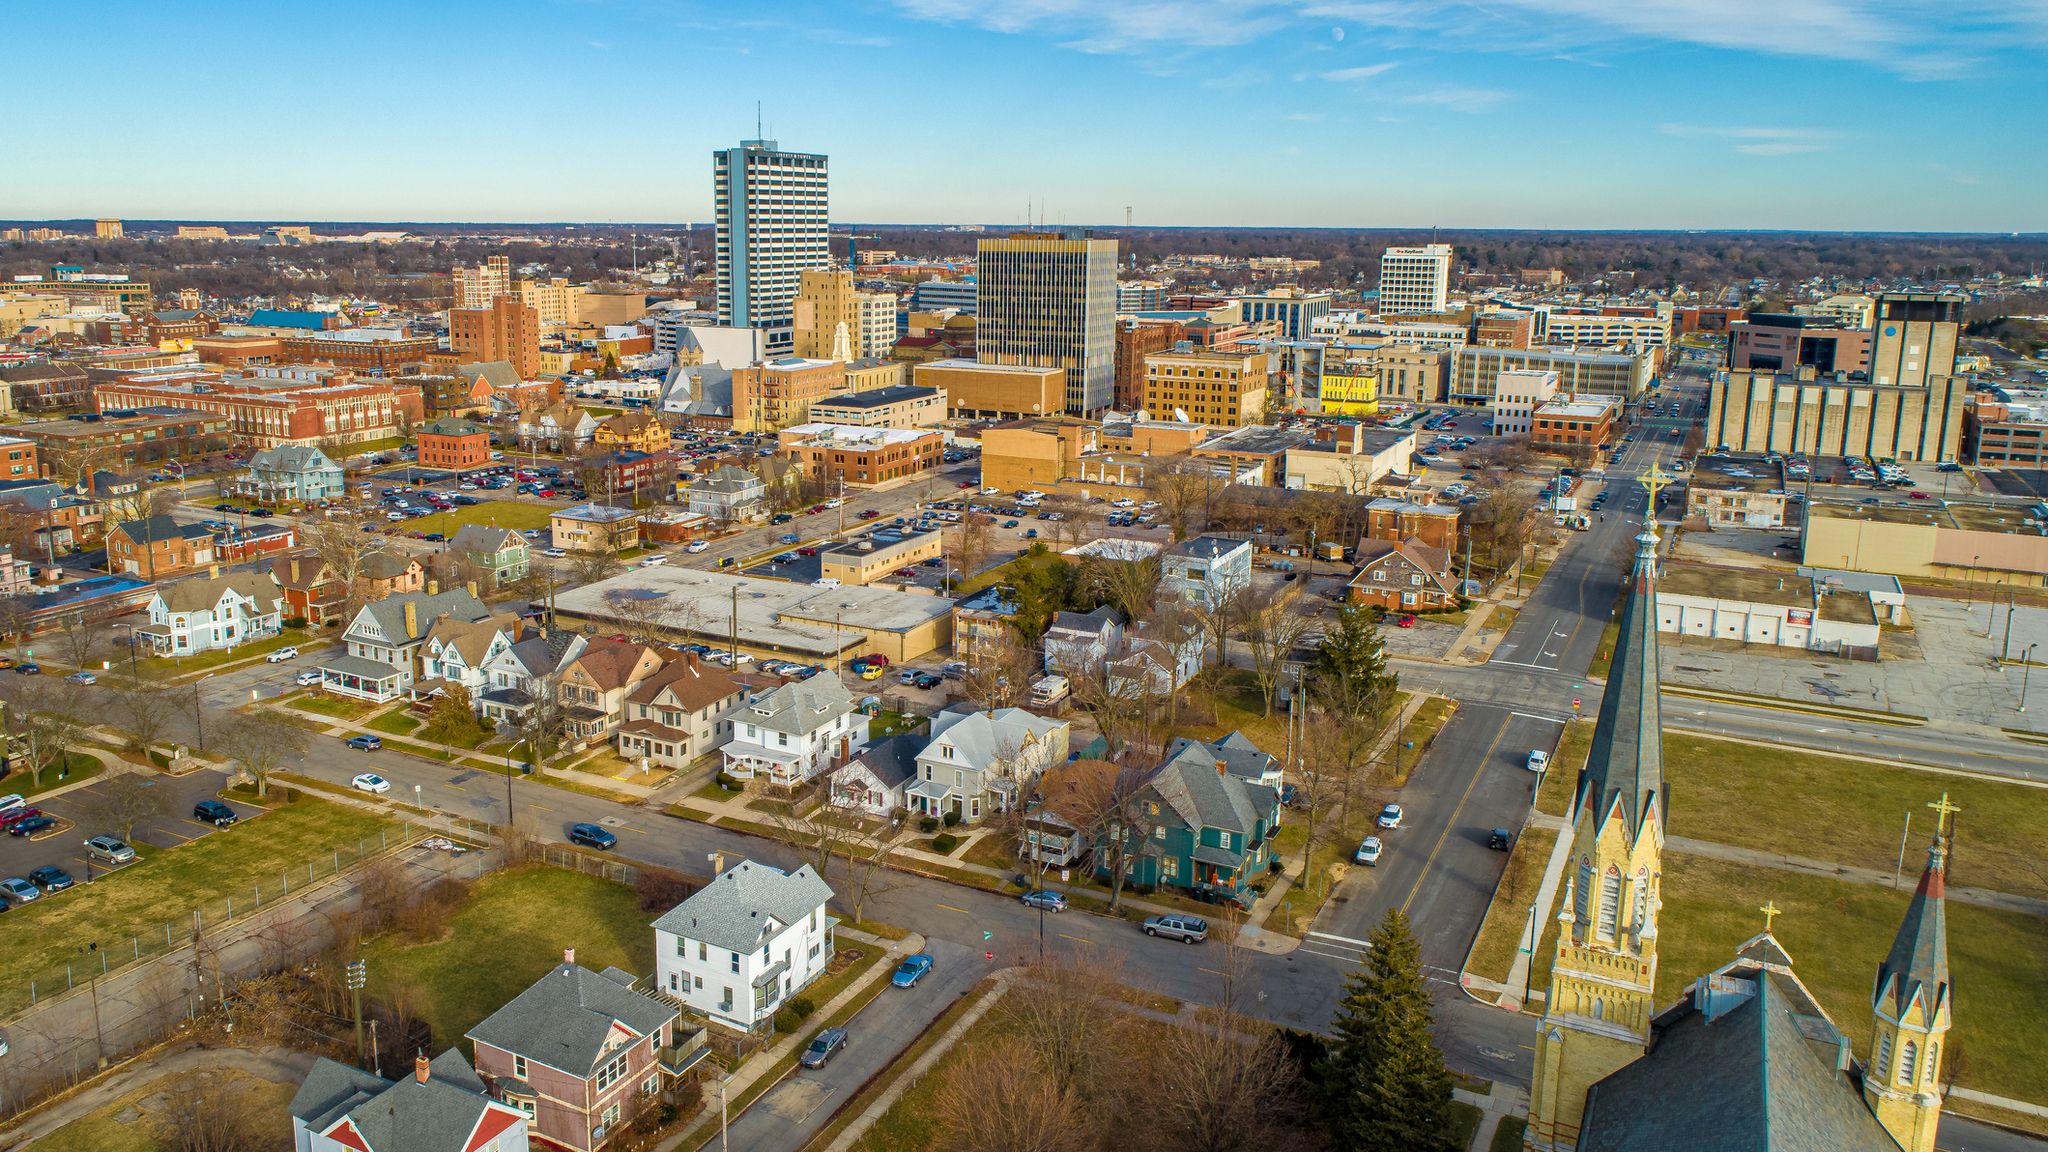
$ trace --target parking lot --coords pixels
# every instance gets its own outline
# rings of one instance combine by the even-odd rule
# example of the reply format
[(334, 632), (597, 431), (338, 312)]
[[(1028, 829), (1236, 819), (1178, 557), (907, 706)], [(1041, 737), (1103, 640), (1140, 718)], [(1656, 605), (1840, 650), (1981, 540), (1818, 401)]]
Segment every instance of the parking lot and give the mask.
[[(61, 867), (81, 881), (85, 875), (84, 841), (94, 835), (119, 834), (100, 813), (105, 803), (107, 782), (105, 778), (53, 798), (31, 800), (31, 806), (71, 822), (75, 826), (60, 834), (35, 840), (11, 836), (0, 838), (0, 876), (20, 877), (43, 865)], [(221, 831), (193, 817), (193, 806), (201, 800), (216, 798), (227, 782), (227, 774), (216, 770), (202, 770), (179, 778), (149, 773), (139, 778), (144, 786), (162, 793), (159, 813), (137, 823), (131, 842), (162, 848), (173, 847)], [(230, 801), (229, 805), (242, 818), (261, 811), (255, 807)], [(106, 865), (94, 864), (95, 872), (104, 871)], [(0, 793), (10, 789), (0, 781)]]

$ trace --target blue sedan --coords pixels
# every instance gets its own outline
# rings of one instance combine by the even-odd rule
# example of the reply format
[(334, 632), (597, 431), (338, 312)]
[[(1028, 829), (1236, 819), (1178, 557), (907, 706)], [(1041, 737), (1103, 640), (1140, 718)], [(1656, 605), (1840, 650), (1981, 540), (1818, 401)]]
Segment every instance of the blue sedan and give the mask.
[(617, 844), (617, 838), (615, 834), (597, 825), (588, 823), (578, 823), (570, 826), (567, 837), (571, 843), (599, 850), (609, 850)]
[(912, 988), (920, 978), (930, 971), (934, 964), (934, 957), (927, 953), (919, 953), (907, 957), (901, 962), (892, 977), (892, 984), (899, 988)]

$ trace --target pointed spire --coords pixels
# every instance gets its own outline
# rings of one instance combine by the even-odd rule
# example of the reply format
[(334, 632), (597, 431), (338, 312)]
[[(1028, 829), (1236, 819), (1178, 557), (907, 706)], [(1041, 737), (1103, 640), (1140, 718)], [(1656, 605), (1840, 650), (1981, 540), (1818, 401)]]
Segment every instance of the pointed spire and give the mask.
[(1876, 977), (1873, 1007), (1895, 1018), (1903, 1014), (1916, 996), (1924, 996), (1923, 1008), (1930, 1019), (1938, 1013), (1948, 996), (1949, 979), (1945, 924), (1945, 885), (1947, 838), (1938, 834), (1929, 845), (1927, 864), (1891, 948)]
[(1670, 478), (1655, 467), (1638, 479), (1650, 496), (1629, 586), (1625, 591), (1620, 627), (1582, 786), (1583, 803), (1594, 806), (1598, 819), (1605, 819), (1616, 804), (1621, 805), (1633, 831), (1639, 831), (1646, 812), (1654, 805), (1662, 809), (1664, 801), (1661, 767), (1661, 697), (1655, 592), (1658, 536), (1655, 531), (1656, 493)]

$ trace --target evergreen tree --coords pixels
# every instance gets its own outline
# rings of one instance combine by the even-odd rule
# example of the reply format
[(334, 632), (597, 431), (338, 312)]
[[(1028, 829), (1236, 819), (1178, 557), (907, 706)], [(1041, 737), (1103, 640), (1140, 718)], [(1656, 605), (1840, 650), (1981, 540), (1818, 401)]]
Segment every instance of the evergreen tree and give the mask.
[(1398, 677), (1386, 668), (1379, 628), (1371, 608), (1353, 603), (1340, 611), (1336, 627), (1327, 632), (1308, 668), (1307, 679), (1311, 696), (1324, 708), (1374, 732), (1397, 697)]
[(1452, 1081), (1431, 1035), (1433, 1012), (1421, 977), (1418, 947), (1400, 910), (1391, 908), (1373, 934), (1364, 967), (1348, 977), (1336, 1024), (1337, 1036), (1321, 1069), (1319, 1111), (1334, 1145), (1349, 1152), (1460, 1152), (1452, 1135)]

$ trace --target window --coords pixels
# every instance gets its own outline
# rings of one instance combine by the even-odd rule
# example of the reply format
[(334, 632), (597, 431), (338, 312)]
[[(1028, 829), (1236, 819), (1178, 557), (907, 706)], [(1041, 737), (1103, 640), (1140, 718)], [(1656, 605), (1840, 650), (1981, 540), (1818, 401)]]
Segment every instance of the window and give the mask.
[(513, 1072), (514, 1078), (522, 1080), (527, 1079), (527, 1059), (516, 1054), (513, 1058)]
[(1911, 1085), (1917, 1082), (1919, 1073), (1918, 1050), (1916, 1042), (1910, 1039), (1902, 1046), (1899, 1073), (1899, 1081), (1904, 1084)]
[(1927, 1049), (1927, 1056), (1924, 1073), (1925, 1080), (1931, 1083), (1935, 1080), (1938, 1073), (1939, 1053), (1939, 1044), (1935, 1042), (1929, 1042)]
[(700, 991), (703, 989), (703, 976), (693, 976), (693, 990)]
[(618, 1123), (621, 1117), (621, 1107), (618, 1103), (614, 1103), (603, 1111), (600, 1123), (607, 1128)]
[(1166, 837), (1166, 828), (1162, 825), (1154, 828), (1154, 839), (1160, 841), (1164, 841)]
[(704, 961), (708, 959), (708, 951), (706, 942), (700, 941), (698, 944), (698, 953), (697, 957), (699, 961)]
[(741, 955), (737, 952), (730, 953), (730, 972), (735, 973), (740, 972)]
[(1179, 874), (1179, 861), (1177, 857), (1168, 856), (1161, 859), (1160, 872), (1162, 879), (1169, 880), (1177, 879)]
[(628, 1057), (624, 1053), (599, 1069), (595, 1082), (597, 1092), (605, 1092), (618, 1083), (625, 1073)]
[(1632, 924), (1639, 932), (1647, 923), (1647, 901), (1649, 885), (1646, 870), (1639, 870), (1633, 886), (1634, 906)]
[(652, 1094), (659, 1090), (659, 1079), (658, 1074), (649, 1077), (641, 1086), (641, 1092), (648, 1094)]

